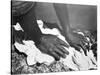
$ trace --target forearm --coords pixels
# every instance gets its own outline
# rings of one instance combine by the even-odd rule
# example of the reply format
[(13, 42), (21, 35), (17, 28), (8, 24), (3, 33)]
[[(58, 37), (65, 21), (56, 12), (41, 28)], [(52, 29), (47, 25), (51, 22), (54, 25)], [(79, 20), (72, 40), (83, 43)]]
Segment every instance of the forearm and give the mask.
[(36, 43), (40, 43), (40, 38), (42, 34), (42, 32), (40, 30), (36, 21), (34, 9), (34, 6), (27, 14), (20, 16), (19, 22), (21, 26), (25, 32), (31, 39), (32, 40)]
[(56, 14), (60, 22), (60, 24), (64, 30), (69, 31), (70, 27), (69, 20), (68, 12), (67, 5), (58, 4), (54, 4), (54, 9), (55, 7)]
[(69, 18), (68, 13), (67, 5), (58, 4), (54, 4), (54, 6), (58, 19), (60, 22), (60, 24), (63, 30), (62, 29), (63, 34), (66, 38), (68, 41), (69, 38), (68, 37), (71, 30), (69, 22)]

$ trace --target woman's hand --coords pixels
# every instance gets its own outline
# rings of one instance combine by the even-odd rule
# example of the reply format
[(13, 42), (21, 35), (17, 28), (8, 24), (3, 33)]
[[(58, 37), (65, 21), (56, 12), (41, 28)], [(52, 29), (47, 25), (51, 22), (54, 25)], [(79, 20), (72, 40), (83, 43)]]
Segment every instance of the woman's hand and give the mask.
[(66, 39), (69, 43), (70, 45), (71, 46), (75, 48), (76, 50), (80, 51), (80, 47), (81, 48), (84, 50), (86, 50), (85, 45), (84, 47), (85, 43), (89, 43), (88, 42), (84, 36), (80, 34), (72, 32), (70, 32), (66, 35), (68, 35), (68, 40)]
[(46, 34), (42, 36), (40, 42), (41, 43), (37, 46), (41, 51), (42, 52), (48, 54), (52, 56), (57, 60), (61, 59), (60, 58), (60, 57), (65, 58), (67, 53), (68, 56), (69, 52), (63, 47), (66, 46), (64, 47), (69, 47), (65, 42), (53, 35)]

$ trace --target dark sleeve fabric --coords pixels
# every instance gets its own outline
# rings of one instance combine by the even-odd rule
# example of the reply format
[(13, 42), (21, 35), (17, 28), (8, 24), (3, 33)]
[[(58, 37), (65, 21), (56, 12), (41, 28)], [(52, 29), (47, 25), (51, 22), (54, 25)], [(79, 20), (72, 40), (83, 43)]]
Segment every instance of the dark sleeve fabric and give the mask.
[[(34, 10), (35, 12), (35, 6), (31, 7), (31, 8), (27, 13), (20, 15), (17, 16), (12, 13), (11, 14), (11, 18), (12, 22), (11, 20), (11, 25), (16, 25), (17, 21), (19, 23), (24, 31), (27, 35), (28, 36), (29, 36), (31, 41), (32, 40), (36, 43), (34, 44), (39, 44), (40, 42), (40, 40), (42, 33), (39, 28), (37, 22), (36, 21), (35, 14)], [(20, 4), (22, 3), (18, 2), (20, 6), (22, 7), (23, 3), (24, 3), (23, 1), (22, 5)], [(19, 7), (16, 5), (16, 4), (15, 2), (15, 6)], [(24, 9), (20, 8), (20, 10), (22, 10)], [(24, 11), (20, 11), (23, 12), (25, 11), (25, 8)], [(26, 1), (25, 3), (27, 4)], [(36, 4), (36, 3), (35, 2), (35, 4)], [(12, 6), (13, 8), (13, 5)], [(12, 9), (11, 8), (11, 10), (12, 10)], [(19, 11), (19, 10), (18, 9), (18, 11)]]
[(14, 16), (17, 16), (25, 14), (29, 11), (30, 11), (32, 7), (34, 7), (36, 3), (35, 2), (27, 1), (20, 1), (12, 0), (11, 3), (12, 10), (11, 11)]
[(40, 42), (40, 39), (42, 34), (41, 30), (40, 30), (36, 21), (34, 9), (34, 6), (27, 14), (20, 16), (18, 21), (23, 29), (26, 34), (27, 32), (27, 34), (31, 39), (32, 40), (37, 44), (41, 43)]

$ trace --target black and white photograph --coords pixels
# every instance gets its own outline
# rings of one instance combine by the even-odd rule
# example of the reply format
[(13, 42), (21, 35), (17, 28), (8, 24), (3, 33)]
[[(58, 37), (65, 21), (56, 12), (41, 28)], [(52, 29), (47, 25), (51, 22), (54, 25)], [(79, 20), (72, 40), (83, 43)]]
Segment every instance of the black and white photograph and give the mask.
[(12, 0), (10, 1), (11, 7), (11, 33), (11, 74), (30, 74), (47, 73), (62, 72), (79, 71), (83, 71), (96, 70), (98, 69), (97, 58), (98, 53), (97, 46), (97, 6), (95, 5), (85, 5), (79, 4), (59, 3), (55, 3), (31, 1)]

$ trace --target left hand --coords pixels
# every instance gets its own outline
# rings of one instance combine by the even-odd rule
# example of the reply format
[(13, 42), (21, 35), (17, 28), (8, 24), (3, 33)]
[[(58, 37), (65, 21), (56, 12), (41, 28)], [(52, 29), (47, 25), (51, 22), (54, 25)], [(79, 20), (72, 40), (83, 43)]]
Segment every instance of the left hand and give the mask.
[(57, 60), (61, 59), (60, 58), (60, 57), (65, 58), (67, 53), (68, 56), (69, 52), (62, 46), (69, 47), (65, 42), (58, 38), (54, 35), (53, 35), (46, 34), (42, 36), (40, 40), (40, 44), (36, 46), (40, 49), (41, 52), (48, 54), (52, 56)]

